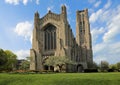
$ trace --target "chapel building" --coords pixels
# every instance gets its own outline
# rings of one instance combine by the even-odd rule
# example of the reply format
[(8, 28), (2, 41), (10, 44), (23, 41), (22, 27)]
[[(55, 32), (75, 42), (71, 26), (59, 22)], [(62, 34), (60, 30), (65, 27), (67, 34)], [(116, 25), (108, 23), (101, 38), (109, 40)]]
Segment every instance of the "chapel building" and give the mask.
[(91, 68), (92, 62), (93, 64), (92, 46), (91, 35), (90, 30), (90, 26), (88, 14), (88, 9), (76, 11), (76, 36), (75, 38), (69, 23), (67, 19), (67, 14), (66, 7), (64, 4), (61, 8), (61, 12), (60, 14), (56, 14), (50, 11), (43, 17), (40, 17), (39, 13), (37, 12), (35, 13), (34, 18), (34, 27), (33, 32), (32, 47), (30, 50), (31, 61), (30, 64), (30, 70), (46, 70), (47, 68), (44, 64), (45, 60), (49, 57), (54, 56), (58, 56), (58, 57), (62, 56), (66, 56), (73, 61), (78, 63), (75, 65), (66, 65), (66, 72), (79, 72), (83, 69)]

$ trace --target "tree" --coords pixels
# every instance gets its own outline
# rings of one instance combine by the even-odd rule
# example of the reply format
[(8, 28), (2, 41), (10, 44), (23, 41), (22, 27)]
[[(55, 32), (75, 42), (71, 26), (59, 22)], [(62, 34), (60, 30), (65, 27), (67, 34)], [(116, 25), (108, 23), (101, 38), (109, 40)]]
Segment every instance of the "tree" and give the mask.
[(120, 69), (120, 62), (117, 63), (117, 68)]
[(100, 67), (101, 69), (101, 71), (107, 71), (109, 68), (109, 63), (106, 61), (101, 61)]
[(110, 67), (109, 68), (113, 70), (114, 72), (117, 68), (117, 64), (112, 64), (108, 66)]
[(114, 70), (117, 69), (117, 65), (115, 64), (111, 64), (109, 68), (114, 69)]
[(98, 69), (99, 67), (97, 63), (95, 62), (93, 62), (92, 66), (94, 69)]
[(6, 69), (9, 70), (14, 70), (16, 67), (17, 60), (17, 56), (11, 51), (10, 50), (6, 50), (5, 53), (7, 54), (7, 58), (8, 60), (6, 64)]
[(61, 73), (62, 70), (62, 67), (67, 64), (72, 64), (73, 63), (68, 57), (64, 56), (59, 56), (59, 58), (57, 58), (56, 63), (57, 67), (58, 65)]
[(63, 66), (68, 63), (72, 63), (72, 62), (68, 57), (62, 56), (51, 56), (53, 57), (48, 57), (45, 62), (45, 65), (48, 65), (50, 67), (51, 66), (56, 67), (54, 66), (59, 66), (60, 73), (61, 71)]
[(27, 60), (23, 60), (21, 64), (20, 69), (25, 70), (29, 70), (30, 64), (31, 63)]
[(3, 70), (5, 65), (7, 62), (7, 56), (3, 49), (0, 49), (0, 69)]
[(89, 68), (93, 68), (93, 64), (95, 64), (91, 62), (87, 62), (87, 67)]
[(55, 67), (57, 58), (56, 56), (53, 56), (49, 57), (46, 59), (44, 64), (49, 66), (49, 70), (50, 70), (50, 66), (51, 66)]

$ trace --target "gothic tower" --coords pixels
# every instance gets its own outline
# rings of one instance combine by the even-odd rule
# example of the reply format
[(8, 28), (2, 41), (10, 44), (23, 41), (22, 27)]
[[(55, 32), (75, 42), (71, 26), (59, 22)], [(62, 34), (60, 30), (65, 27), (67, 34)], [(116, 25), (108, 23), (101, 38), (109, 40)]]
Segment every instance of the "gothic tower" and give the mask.
[[(40, 56), (41, 56), (41, 51), (42, 47), (40, 43), (42, 42), (40, 41), (42, 41), (40, 37), (41, 31), (39, 29), (39, 22), (40, 24), (39, 14), (37, 11), (34, 16), (34, 25), (33, 34), (32, 45), (32, 49), (30, 49), (30, 56), (32, 61), (31, 61), (30, 65), (30, 69), (33, 70), (42, 70), (42, 60)], [(39, 31), (39, 32), (38, 33), (38, 31)]]
[(92, 47), (91, 38), (90, 27), (88, 13), (88, 9), (84, 9), (86, 10), (77, 11), (76, 16), (76, 41), (81, 50), (80, 49), (81, 53), (81, 62), (86, 61), (87, 62), (87, 66), (90, 67), (91, 67), (93, 61), (92, 52)]

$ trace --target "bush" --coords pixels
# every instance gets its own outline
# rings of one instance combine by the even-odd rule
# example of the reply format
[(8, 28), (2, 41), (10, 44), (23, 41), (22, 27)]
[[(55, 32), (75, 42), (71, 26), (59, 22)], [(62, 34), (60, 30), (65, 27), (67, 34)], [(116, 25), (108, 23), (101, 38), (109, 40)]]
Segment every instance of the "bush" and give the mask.
[(118, 69), (118, 72), (120, 72), (120, 69)]
[(98, 69), (84, 69), (84, 72), (88, 73), (91, 72), (89, 73), (94, 72), (98, 72)]
[(112, 69), (108, 69), (108, 72), (114, 72), (114, 70)]
[(9, 72), (11, 74), (34, 74), (39, 73), (39, 71), (31, 70), (26, 71), (24, 70), (18, 70)]

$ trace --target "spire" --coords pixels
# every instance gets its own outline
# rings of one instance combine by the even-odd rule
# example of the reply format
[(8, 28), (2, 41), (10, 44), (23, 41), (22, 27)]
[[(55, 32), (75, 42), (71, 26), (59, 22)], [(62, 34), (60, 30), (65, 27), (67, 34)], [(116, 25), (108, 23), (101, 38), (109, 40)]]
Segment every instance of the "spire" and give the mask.
[(37, 28), (39, 23), (39, 15), (38, 11), (37, 11), (34, 16), (34, 27)]
[(67, 23), (67, 17), (66, 6), (64, 5), (62, 5), (61, 10), (61, 14), (64, 22)]
[(66, 14), (66, 6), (64, 5), (62, 5), (61, 10), (62, 13), (65, 14)]
[(51, 10), (49, 8), (48, 13), (51, 13)]
[(38, 10), (35, 14), (36, 19), (38, 17), (39, 19), (39, 15)]

